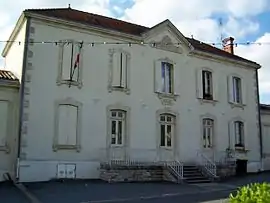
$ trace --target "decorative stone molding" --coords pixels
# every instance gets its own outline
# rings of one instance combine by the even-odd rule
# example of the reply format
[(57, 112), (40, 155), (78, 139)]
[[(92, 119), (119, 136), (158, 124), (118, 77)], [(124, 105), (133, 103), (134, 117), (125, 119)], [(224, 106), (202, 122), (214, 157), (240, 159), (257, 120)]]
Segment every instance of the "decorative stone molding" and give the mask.
[(56, 81), (56, 83), (59, 87), (60, 86), (64, 84), (65, 85), (77, 86), (80, 90), (81, 89), (83, 85), (82, 81), (83, 71), (83, 47), (81, 50), (80, 54), (80, 58), (78, 71), (78, 80), (76, 81), (71, 81), (63, 79), (62, 74), (63, 76), (63, 63), (64, 51), (64, 47), (66, 43), (81, 43), (76, 41), (68, 39), (69, 40), (61, 40), (58, 42), (59, 46), (59, 50), (58, 67), (58, 73)]
[[(56, 101), (55, 104), (55, 109), (54, 124), (54, 128), (53, 147), (53, 151), (64, 150), (75, 150), (78, 152), (80, 152), (81, 148), (81, 134), (82, 116), (82, 108), (83, 104), (80, 102), (70, 97), (68, 97), (65, 99)], [(77, 107), (77, 128), (76, 141), (76, 145), (62, 145), (58, 144), (58, 136), (59, 118), (59, 106), (62, 105), (71, 105)]]
[[(131, 54), (123, 49), (121, 48), (112, 48), (114, 49), (109, 49), (109, 63), (108, 80), (108, 92), (110, 93), (114, 91), (118, 91), (126, 93), (128, 96), (130, 93), (130, 66)], [(120, 53), (118, 52), (123, 53), (127, 56), (127, 63), (126, 72), (127, 70), (126, 79), (126, 87), (122, 88), (123, 87), (115, 87), (112, 85), (113, 79), (113, 55), (116, 53)]]
[(182, 54), (183, 52), (183, 48), (180, 47), (180, 42), (179, 45), (175, 45), (175, 43), (173, 43), (172, 39), (167, 35), (165, 35), (162, 39), (161, 41), (152, 41), (150, 42), (150, 46), (154, 47), (155, 48), (164, 50), (168, 51)]

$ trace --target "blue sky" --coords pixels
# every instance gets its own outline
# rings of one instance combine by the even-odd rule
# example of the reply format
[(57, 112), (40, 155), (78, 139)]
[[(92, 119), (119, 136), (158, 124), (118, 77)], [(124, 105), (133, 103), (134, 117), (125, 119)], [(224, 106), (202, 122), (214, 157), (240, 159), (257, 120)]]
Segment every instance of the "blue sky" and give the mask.
[[(270, 0), (256, 0), (255, 4), (253, 0), (191, 0), (187, 1), (181, 0), (168, 0), (164, 1), (148, 0), (70, 0), (71, 7), (81, 10), (118, 18), (147, 26), (152, 26), (166, 19), (170, 19), (184, 35), (189, 36), (193, 35), (193, 37), (206, 42), (220, 42), (220, 37), (221, 33), (225, 36), (232, 36), (236, 38), (236, 42), (266, 42), (261, 45), (242, 45), (235, 48), (236, 54), (255, 61), (261, 64), (262, 68), (259, 72), (260, 87), (261, 103), (270, 103), (270, 61), (267, 53), (270, 53), (270, 28), (269, 24), (270, 14)], [(64, 7), (68, 6), (65, 0), (28, 0), (26, 1), (0, 1), (0, 40), (6, 40), (14, 26), (17, 19), (23, 10), (29, 8)], [(219, 19), (222, 18), (223, 24), (222, 28), (219, 27)], [(0, 59), (0, 67), (4, 65), (4, 60)], [(0, 49), (3, 49), (3, 43), (0, 43)]]

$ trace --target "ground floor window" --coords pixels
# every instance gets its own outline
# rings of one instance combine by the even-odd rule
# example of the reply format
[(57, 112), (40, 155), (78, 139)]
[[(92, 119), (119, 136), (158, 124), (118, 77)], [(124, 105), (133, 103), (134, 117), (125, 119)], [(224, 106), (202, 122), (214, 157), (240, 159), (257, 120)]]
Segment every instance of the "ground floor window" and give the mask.
[(124, 143), (124, 139), (126, 131), (126, 112), (122, 110), (111, 110), (110, 113), (110, 137), (111, 141), (110, 142), (111, 146), (122, 146)]
[(212, 148), (213, 144), (214, 124), (214, 120), (212, 119), (206, 118), (204, 119), (203, 120), (203, 147), (207, 149)]
[(173, 136), (175, 128), (175, 116), (168, 114), (161, 114), (159, 118), (160, 128), (160, 146), (163, 147), (172, 147), (173, 143)]

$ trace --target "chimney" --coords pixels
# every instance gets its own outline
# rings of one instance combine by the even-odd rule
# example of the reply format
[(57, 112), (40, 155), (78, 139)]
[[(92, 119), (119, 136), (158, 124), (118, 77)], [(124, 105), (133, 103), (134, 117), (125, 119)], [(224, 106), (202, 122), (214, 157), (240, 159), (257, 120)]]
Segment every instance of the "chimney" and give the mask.
[(223, 50), (229, 53), (234, 54), (234, 39), (233, 37), (229, 37), (227, 38), (226, 38), (222, 40), (223, 46)]

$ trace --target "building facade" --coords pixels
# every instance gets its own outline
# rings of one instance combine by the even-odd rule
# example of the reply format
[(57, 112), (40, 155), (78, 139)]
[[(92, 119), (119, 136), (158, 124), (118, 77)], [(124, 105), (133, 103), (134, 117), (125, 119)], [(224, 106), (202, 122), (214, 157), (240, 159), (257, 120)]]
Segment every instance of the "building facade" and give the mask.
[[(167, 20), (151, 28), (136, 25), (68, 8), (67, 9), (26, 10), (20, 18), (9, 40), (28, 43), (8, 43), (3, 52), (6, 62), (6, 67), (12, 69), (22, 82), (20, 94), (20, 145), (17, 177), (22, 181), (44, 181), (56, 178), (99, 178), (99, 162), (109, 160), (137, 160), (151, 162), (175, 160), (185, 163), (198, 163), (203, 156), (215, 162), (221, 160), (228, 149), (234, 150), (236, 159), (247, 161), (247, 170), (251, 172), (260, 170), (259, 110), (257, 82), (257, 70), (261, 67), (253, 62), (195, 40), (187, 38)], [(23, 60), (13, 61), (19, 51)], [(226, 47), (234, 48), (229, 42)]]
[(263, 148), (262, 152), (263, 152), (262, 160), (263, 170), (270, 170), (270, 149), (269, 144), (270, 140), (270, 105), (265, 105), (261, 104), (260, 109), (261, 107), (261, 114), (262, 132), (262, 144)]

